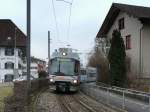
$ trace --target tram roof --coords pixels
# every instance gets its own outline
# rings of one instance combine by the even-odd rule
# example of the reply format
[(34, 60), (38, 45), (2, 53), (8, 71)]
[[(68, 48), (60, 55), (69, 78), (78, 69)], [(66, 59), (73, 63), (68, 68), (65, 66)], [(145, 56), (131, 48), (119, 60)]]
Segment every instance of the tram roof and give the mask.
[(55, 50), (56, 51), (52, 54), (51, 59), (58, 58), (69, 58), (77, 60), (80, 60), (79, 56), (77, 52), (72, 52), (72, 49), (70, 48), (60, 48), (59, 51)]

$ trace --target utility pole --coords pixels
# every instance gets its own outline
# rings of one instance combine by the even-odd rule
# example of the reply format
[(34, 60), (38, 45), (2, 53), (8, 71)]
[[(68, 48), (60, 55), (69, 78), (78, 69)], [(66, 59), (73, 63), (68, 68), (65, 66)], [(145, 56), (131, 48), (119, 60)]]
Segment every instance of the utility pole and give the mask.
[(30, 37), (31, 31), (30, 33), (31, 29), (31, 0), (27, 0), (27, 45), (26, 43), (27, 47), (27, 52), (26, 50), (27, 54), (27, 80), (28, 92), (30, 88), (30, 64), (31, 60), (30, 51)]
[(50, 31), (48, 31), (48, 74), (50, 74)]

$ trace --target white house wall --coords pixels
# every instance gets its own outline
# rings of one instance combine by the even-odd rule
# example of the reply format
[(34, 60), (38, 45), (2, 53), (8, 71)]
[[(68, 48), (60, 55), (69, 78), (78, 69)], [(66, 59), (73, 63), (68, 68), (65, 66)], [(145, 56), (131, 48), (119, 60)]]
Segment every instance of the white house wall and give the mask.
[(143, 26), (140, 21), (136, 18), (132, 16), (131, 16), (124, 12), (120, 12), (120, 13), (113, 24), (109, 31), (107, 35), (108, 38), (112, 38), (112, 34), (114, 29), (118, 29), (118, 20), (123, 17), (124, 19), (124, 24), (125, 28), (121, 30), (121, 34), (124, 40), (126, 39), (124, 38), (128, 35), (131, 35), (131, 49), (127, 50), (126, 51), (127, 54), (130, 58), (131, 56), (131, 69), (134, 74), (137, 75), (139, 74), (139, 52), (140, 54), (139, 50), (140, 34), (140, 30), (142, 27)]
[[(35, 62), (31, 62), (31, 63), (30, 67), (31, 65), (30, 71), (31, 75), (36, 78), (38, 78), (38, 64)], [(25, 69), (27, 69), (27, 65), (25, 63), (24, 65)]]
[[(8, 61), (13, 62), (15, 64), (15, 61), (16, 61), (16, 63), (18, 63), (19, 60), (19, 57), (18, 57), (18, 49), (15, 50), (16, 56), (15, 55), (14, 56), (5, 56), (5, 48), (1, 48), (0, 62), (1, 61), (1, 63), (3, 63), (2, 65), (2, 68), (4, 68), (4, 63), (8, 62)], [(16, 68), (18, 68), (18, 64), (16, 64)], [(17, 58), (15, 59), (15, 58)], [(15, 66), (15, 65), (14, 66)]]
[[(5, 48), (1, 47), (0, 50), (0, 82), (4, 81), (4, 78), (6, 74), (14, 74), (14, 70), (12, 69), (5, 69), (5, 63), (8, 62), (13, 62), (14, 64), (14, 68), (15, 66), (15, 61), (17, 63), (16, 66), (17, 70), (18, 68), (18, 62), (21, 61), (20, 57), (18, 55), (18, 49), (14, 50), (17, 52), (15, 52), (16, 54), (16, 58), (14, 54), (14, 56), (5, 56)], [(18, 70), (19, 74), (21, 75), (22, 74), (22, 70)]]
[(141, 34), (143, 34), (142, 39), (143, 40), (142, 44), (143, 50), (142, 49), (143, 53), (142, 51), (143, 57), (142, 55), (143, 61), (143, 73), (146, 77), (150, 77), (150, 25), (148, 26), (149, 25), (144, 25), (143, 29), (143, 33)]

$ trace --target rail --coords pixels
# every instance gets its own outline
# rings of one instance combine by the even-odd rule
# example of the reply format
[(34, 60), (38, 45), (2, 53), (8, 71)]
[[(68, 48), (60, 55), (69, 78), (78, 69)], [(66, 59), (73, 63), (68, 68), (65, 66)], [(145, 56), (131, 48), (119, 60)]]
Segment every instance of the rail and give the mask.
[[(62, 107), (62, 110), (66, 109), (65, 110), (65, 112), (76, 112), (79, 110), (77, 108), (79, 108), (82, 109), (79, 107), (78, 106), (80, 105), (81, 106), (83, 110), (82, 111), (84, 110), (84, 111), (84, 112), (88, 112), (86, 111), (91, 112), (96, 112), (94, 109), (87, 104), (80, 100), (76, 97), (73, 95), (69, 95), (65, 96), (67, 95), (63, 96), (64, 95), (60, 96), (62, 95), (57, 95), (57, 98), (61, 107)], [(74, 103), (77, 107), (76, 108), (74, 111), (74, 107), (70, 104), (73, 103), (72, 101), (74, 101)], [(87, 109), (85, 110), (83, 109)]]
[(124, 90), (135, 93), (145, 94), (150, 95), (150, 93), (141, 91), (138, 91), (133, 89), (123, 88), (115, 86), (111, 86), (100, 82), (97, 82), (98, 85), (101, 85), (105, 87), (110, 87), (115, 89)]
[(96, 111), (92, 109), (94, 108), (92, 108), (82, 101), (78, 99), (74, 96), (73, 97), (75, 101), (76, 99), (76, 103), (77, 102), (81, 105), (87, 109), (91, 112), (96, 112)]

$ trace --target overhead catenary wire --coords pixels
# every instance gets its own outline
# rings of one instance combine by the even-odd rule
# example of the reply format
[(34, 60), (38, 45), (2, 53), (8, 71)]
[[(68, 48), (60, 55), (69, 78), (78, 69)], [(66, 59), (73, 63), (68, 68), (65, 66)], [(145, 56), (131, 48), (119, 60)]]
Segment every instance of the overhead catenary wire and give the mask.
[(54, 4), (54, 0), (52, 0), (53, 13), (55, 21), (56, 29), (58, 41), (59, 41), (59, 33), (58, 24), (57, 20), (55, 7)]
[[(66, 36), (68, 41), (64, 42), (68, 45), (66, 46), (70, 46), (69, 41), (70, 41), (69, 36), (70, 38), (70, 30), (71, 22), (72, 8), (73, 0), (71, 2), (63, 0), (55, 0), (58, 1), (64, 1), (64, 2), (69, 4), (69, 18), (68, 22), (67, 35)], [(53, 11), (54, 19), (55, 19), (56, 31), (58, 39), (58, 42), (61, 43), (62, 43), (60, 40), (59, 34), (60, 32), (59, 33), (58, 23), (56, 15), (55, 4), (54, 5), (54, 0), (52, 0)]]

